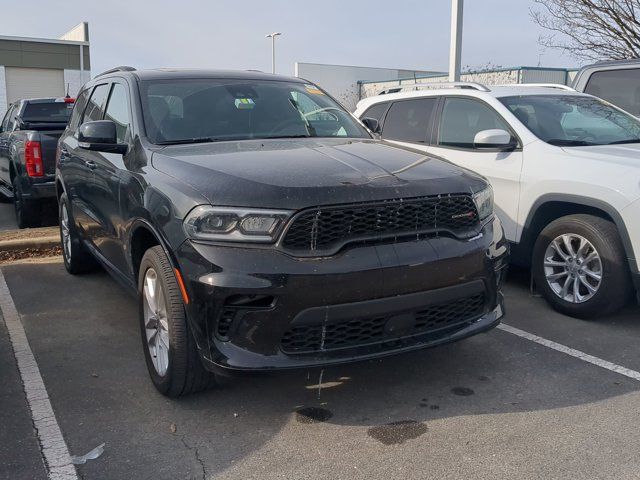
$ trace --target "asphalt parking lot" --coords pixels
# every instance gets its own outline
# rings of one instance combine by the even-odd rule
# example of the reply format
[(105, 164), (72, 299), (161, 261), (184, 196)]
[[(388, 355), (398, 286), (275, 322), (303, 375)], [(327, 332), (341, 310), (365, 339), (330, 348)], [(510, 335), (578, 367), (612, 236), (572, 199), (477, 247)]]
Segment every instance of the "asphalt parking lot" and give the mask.
[(7, 201), (4, 198), (0, 200), (0, 231), (8, 230), (12, 230), (17, 228), (14, 212), (14, 207), (11, 202)]
[[(320, 371), (300, 371), (269, 376), (222, 379), (222, 385), (205, 393), (172, 401), (157, 394), (147, 377), (137, 325), (135, 301), (103, 272), (72, 278), (59, 260), (36, 263), (20, 263), (1, 267), (39, 367), (60, 428), (72, 455), (80, 455), (105, 442), (105, 454), (76, 468), (82, 479), (285, 478), (407, 478), (638, 478), (640, 438), (635, 421), (640, 404), (640, 382), (498, 329), (455, 344), (387, 359), (324, 370), (319, 386)], [(632, 307), (613, 317), (587, 323), (551, 312), (542, 299), (530, 296), (526, 275), (516, 272), (507, 284), (507, 324), (634, 370), (640, 370), (636, 339), (640, 334), (639, 309)], [(46, 477), (4, 326), (0, 324), (2, 371), (0, 450), (0, 478), (33, 479)]]

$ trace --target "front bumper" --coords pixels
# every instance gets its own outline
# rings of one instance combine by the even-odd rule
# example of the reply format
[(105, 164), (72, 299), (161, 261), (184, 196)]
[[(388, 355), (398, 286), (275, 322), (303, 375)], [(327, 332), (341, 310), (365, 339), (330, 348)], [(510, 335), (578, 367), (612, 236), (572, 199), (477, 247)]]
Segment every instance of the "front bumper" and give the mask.
[(500, 222), (496, 219), (484, 227), (482, 234), (472, 240), (459, 240), (448, 237), (413, 239), (378, 245), (364, 245), (346, 249), (331, 257), (313, 258), (293, 257), (272, 248), (236, 247), (185, 242), (177, 251), (177, 258), (190, 298), (187, 315), (205, 366), (212, 370), (267, 370), (324, 366), (385, 356), (455, 341), (492, 328), (498, 324), (505, 311), (500, 287), (506, 271), (508, 250)]

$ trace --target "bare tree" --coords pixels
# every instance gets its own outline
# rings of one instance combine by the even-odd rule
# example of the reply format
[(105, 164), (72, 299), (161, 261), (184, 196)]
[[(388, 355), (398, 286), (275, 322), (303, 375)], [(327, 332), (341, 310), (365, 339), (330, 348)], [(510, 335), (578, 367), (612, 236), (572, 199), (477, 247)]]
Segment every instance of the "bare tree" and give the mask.
[(541, 36), (539, 41), (544, 47), (560, 49), (577, 58), (589, 60), (624, 59), (640, 57), (640, 0), (532, 0), (538, 6), (530, 10), (533, 20), (542, 27), (550, 31), (549, 35)]

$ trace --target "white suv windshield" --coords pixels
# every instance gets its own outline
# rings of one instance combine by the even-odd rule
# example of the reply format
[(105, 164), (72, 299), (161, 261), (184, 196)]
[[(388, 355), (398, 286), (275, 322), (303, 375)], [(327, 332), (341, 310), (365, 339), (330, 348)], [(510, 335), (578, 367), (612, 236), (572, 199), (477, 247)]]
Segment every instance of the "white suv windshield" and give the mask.
[(552, 145), (567, 146), (605, 145), (631, 143), (640, 143), (640, 121), (634, 117), (621, 111), (598, 99), (586, 96), (570, 95), (532, 95), (504, 97), (499, 99), (529, 130), (542, 140)]
[(341, 107), (315, 85), (296, 82), (222, 79), (173, 79), (141, 82), (141, 94), (143, 114), (148, 137), (155, 144), (195, 143), (202, 141), (212, 141), (304, 137), (349, 137), (368, 138), (366, 131)]

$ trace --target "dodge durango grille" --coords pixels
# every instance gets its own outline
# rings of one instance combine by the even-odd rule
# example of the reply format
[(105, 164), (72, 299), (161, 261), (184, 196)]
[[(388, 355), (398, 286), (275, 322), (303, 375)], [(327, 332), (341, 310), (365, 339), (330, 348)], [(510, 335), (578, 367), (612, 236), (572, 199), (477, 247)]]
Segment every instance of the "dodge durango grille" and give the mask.
[(440, 334), (446, 335), (457, 329), (462, 329), (485, 314), (485, 293), (478, 293), (467, 297), (449, 302), (431, 305), (402, 314), (411, 320), (402, 331), (395, 331), (389, 326), (397, 316), (379, 316), (356, 318), (337, 323), (292, 326), (281, 338), (281, 350), (287, 354), (315, 353), (389, 342), (405, 337), (431, 334), (434, 339)]
[(382, 202), (324, 207), (305, 211), (297, 215), (286, 232), (282, 244), (283, 248), (298, 254), (310, 254), (336, 251), (349, 242), (372, 240), (380, 240), (392, 237), (425, 233), (442, 233), (447, 232), (457, 236), (466, 236), (476, 233), (479, 222), (476, 208), (471, 195), (461, 194), (391, 200)]

